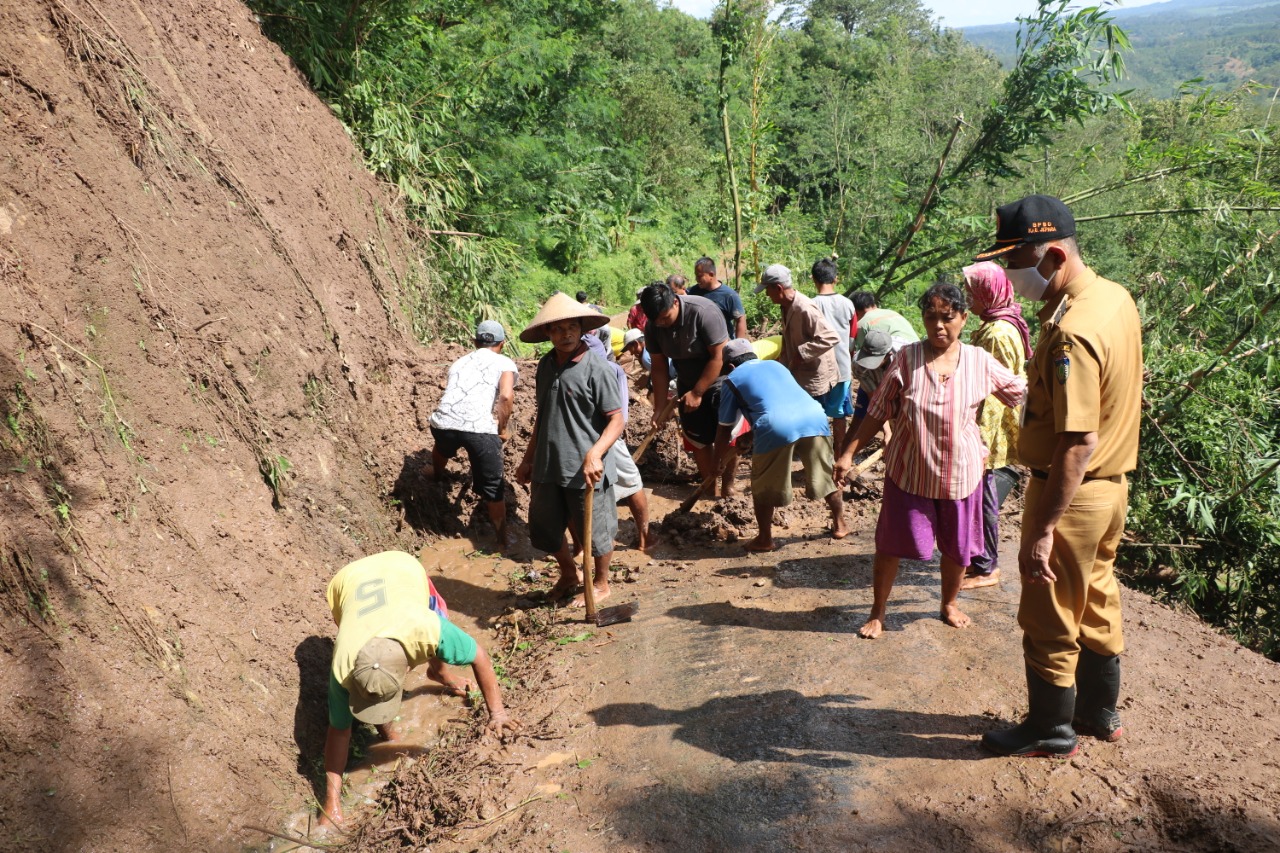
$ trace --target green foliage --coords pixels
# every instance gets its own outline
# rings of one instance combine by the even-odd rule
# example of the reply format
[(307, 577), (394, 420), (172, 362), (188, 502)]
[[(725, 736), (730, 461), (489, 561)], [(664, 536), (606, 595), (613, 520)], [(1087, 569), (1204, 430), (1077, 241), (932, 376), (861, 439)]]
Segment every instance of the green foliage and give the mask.
[[(1204, 0), (1200, 3), (1164, 4), (1117, 9), (1114, 15), (1129, 35), (1135, 51), (1128, 63), (1128, 85), (1153, 97), (1174, 97), (1185, 81), (1194, 80), (1231, 90), (1251, 80), (1274, 81), (1280, 78), (1280, 6), (1267, 0), (1234, 0), (1230, 5)], [(1015, 56), (1015, 27), (1008, 25), (965, 28), (965, 37), (988, 50), (1008, 65)]]
[(17, 381), (14, 386), (12, 402), (5, 400), (5, 422), (11, 434), (18, 442), (20, 446), (27, 441), (22, 424), (23, 414), (28, 410), (30, 403), (29, 398), (22, 383)]
[[(763, 264), (785, 262), (803, 284), (813, 259), (837, 252), (844, 289), (879, 289), (884, 304), (915, 320), (914, 296), (935, 277), (954, 278), (980, 242), (990, 239), (992, 207), (1032, 191), (1056, 194), (1074, 207), (1084, 258), (1098, 271), (1135, 289), (1146, 323), (1147, 407), (1122, 569), (1163, 596), (1186, 603), (1254, 647), (1280, 656), (1280, 549), (1273, 520), (1280, 508), (1276, 283), (1272, 281), (1280, 190), (1271, 114), (1254, 86), (1230, 92), (1189, 84), (1168, 100), (1147, 100), (1119, 91), (1131, 40), (1107, 5), (1072, 10), (1065, 0), (1046, 0), (1017, 26), (1008, 69), (956, 32), (939, 28), (919, 0), (794, 0), (725, 0), (707, 24), (652, 0), (422, 0), (329, 4), (306, 0), (251, 0), (265, 25), (347, 126), (373, 171), (393, 186), (421, 238), (424, 261), (400, 281), (416, 335), (465, 339), (474, 320), (493, 317), (518, 328), (552, 292), (584, 290), (615, 314), (628, 308), (637, 288), (710, 254), (742, 290), (749, 320), (763, 334), (777, 323), (773, 305), (749, 293)], [(1269, 69), (1268, 20), (1224, 52)], [(263, 449), (263, 475), (279, 501), (288, 466)], [(21, 430), (21, 400), (6, 409), (9, 436)]]
[(1261, 123), (1246, 91), (1225, 94), (1195, 90), (1176, 100), (1139, 104), (1139, 126), (1126, 147), (1126, 178), (1109, 184), (1117, 211), (1127, 204), (1182, 212), (1097, 222), (1084, 251), (1112, 247), (1104, 262), (1142, 285), (1136, 289), (1145, 322), (1144, 350), (1148, 373), (1139, 469), (1131, 487), (1130, 529), (1139, 544), (1122, 549), (1122, 558), (1133, 580), (1170, 599), (1183, 602), (1248, 645), (1275, 657), (1280, 655), (1280, 533), (1273, 522), (1280, 507), (1280, 367), (1274, 347), (1280, 336), (1280, 289), (1274, 279), (1280, 219), (1275, 212), (1251, 210), (1276, 206), (1277, 161), (1266, 116)]
[(279, 509), (283, 508), (283, 502), (288, 473), (293, 467), (288, 458), (282, 455), (271, 454), (267, 449), (259, 448), (261, 455), (259, 461), (259, 467), (264, 480), (272, 492), (274, 508)]
[[(1124, 75), (1123, 53), (1129, 48), (1127, 37), (1101, 6), (1069, 11), (1070, 0), (1041, 0), (1037, 14), (1020, 20), (1017, 61), (1004, 80), (999, 95), (984, 113), (975, 135), (962, 146), (958, 159), (951, 164), (941, 163), (931, 192), (926, 192), (914, 218), (901, 218), (906, 230), (900, 241), (885, 248), (872, 265), (872, 274), (882, 279), (881, 291), (895, 289), (969, 247), (970, 239), (955, 240), (965, 227), (979, 223), (955, 215), (953, 187), (993, 186), (1023, 178), (1029, 150), (1053, 143), (1067, 122), (1083, 125), (1087, 117), (1102, 115), (1113, 108), (1130, 109), (1122, 93), (1113, 93), (1109, 87)], [(905, 251), (914, 242), (916, 250), (932, 258), (922, 269)], [(922, 241), (914, 239), (924, 223), (929, 224)], [(957, 117), (955, 132), (959, 131), (963, 121)]]
[(690, 230), (677, 234), (664, 216), (648, 226), (629, 232), (620, 248), (607, 254), (600, 253), (583, 262), (579, 270), (567, 275), (550, 266), (535, 262), (528, 262), (508, 298), (508, 305), (513, 316), (526, 319), (532, 316), (542, 302), (558, 290), (572, 295), (581, 289), (611, 314), (626, 311), (633, 304), (637, 289), (677, 271), (691, 278), (694, 262), (715, 239), (707, 229), (690, 225)]
[(592, 638), (595, 635), (589, 631), (584, 631), (576, 634), (560, 637), (554, 640), (555, 644), (560, 645), (572, 644), (582, 642)]

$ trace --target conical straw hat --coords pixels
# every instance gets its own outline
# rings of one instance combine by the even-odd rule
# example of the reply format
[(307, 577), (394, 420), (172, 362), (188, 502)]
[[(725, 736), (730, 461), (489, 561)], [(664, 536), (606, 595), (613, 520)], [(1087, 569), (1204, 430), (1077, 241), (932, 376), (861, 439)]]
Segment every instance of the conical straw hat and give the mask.
[(549, 338), (546, 327), (561, 320), (576, 319), (581, 321), (583, 333), (608, 324), (608, 317), (578, 302), (563, 292), (556, 292), (541, 308), (536, 316), (520, 334), (520, 341), (527, 343), (547, 342)]

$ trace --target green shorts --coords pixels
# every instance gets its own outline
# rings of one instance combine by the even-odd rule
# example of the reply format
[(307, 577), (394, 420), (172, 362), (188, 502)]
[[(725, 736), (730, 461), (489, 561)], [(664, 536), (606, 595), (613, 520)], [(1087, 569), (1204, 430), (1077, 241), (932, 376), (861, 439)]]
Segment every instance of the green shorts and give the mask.
[(764, 454), (754, 454), (752, 458), (752, 489), (754, 502), (763, 506), (779, 507), (789, 505), (792, 500), (792, 472), (793, 460), (798, 457), (806, 474), (806, 494), (810, 499), (825, 498), (837, 489), (833, 476), (834, 460), (830, 436), (813, 436), (799, 439), (795, 442)]

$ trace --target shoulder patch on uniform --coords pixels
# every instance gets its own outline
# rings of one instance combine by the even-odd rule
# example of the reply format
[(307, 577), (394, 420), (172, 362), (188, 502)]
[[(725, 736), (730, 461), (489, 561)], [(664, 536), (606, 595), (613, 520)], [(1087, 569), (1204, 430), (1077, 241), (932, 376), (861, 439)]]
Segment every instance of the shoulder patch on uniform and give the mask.
[(1070, 371), (1070, 355), (1072, 344), (1065, 342), (1061, 342), (1054, 345), (1051, 352), (1056, 377), (1059, 384), (1064, 385), (1068, 382)]

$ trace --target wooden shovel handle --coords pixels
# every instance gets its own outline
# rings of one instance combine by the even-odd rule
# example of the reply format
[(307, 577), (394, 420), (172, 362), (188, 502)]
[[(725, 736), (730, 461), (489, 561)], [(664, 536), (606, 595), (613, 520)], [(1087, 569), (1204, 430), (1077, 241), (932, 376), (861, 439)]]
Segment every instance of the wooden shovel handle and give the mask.
[(583, 557), (584, 595), (587, 620), (594, 622), (596, 618), (596, 608), (594, 594), (594, 570), (592, 556), (592, 523), (594, 488), (587, 483), (584, 499), (584, 513), (582, 529), (583, 533)]
[(663, 410), (656, 425), (651, 428), (649, 432), (643, 440), (633, 457), (634, 461), (638, 464), (667, 421), (679, 398), (675, 396), (672, 396)]
[(707, 495), (709, 491), (713, 492), (716, 480), (720, 477), (720, 473), (718, 472), (709, 476), (699, 485), (695, 491), (680, 504), (676, 511), (677, 515), (689, 512), (698, 501)]
[(861, 464), (854, 467), (846, 476), (846, 482), (851, 482), (861, 476), (862, 473), (876, 463), (883, 455), (885, 447), (882, 447), (866, 458)]

